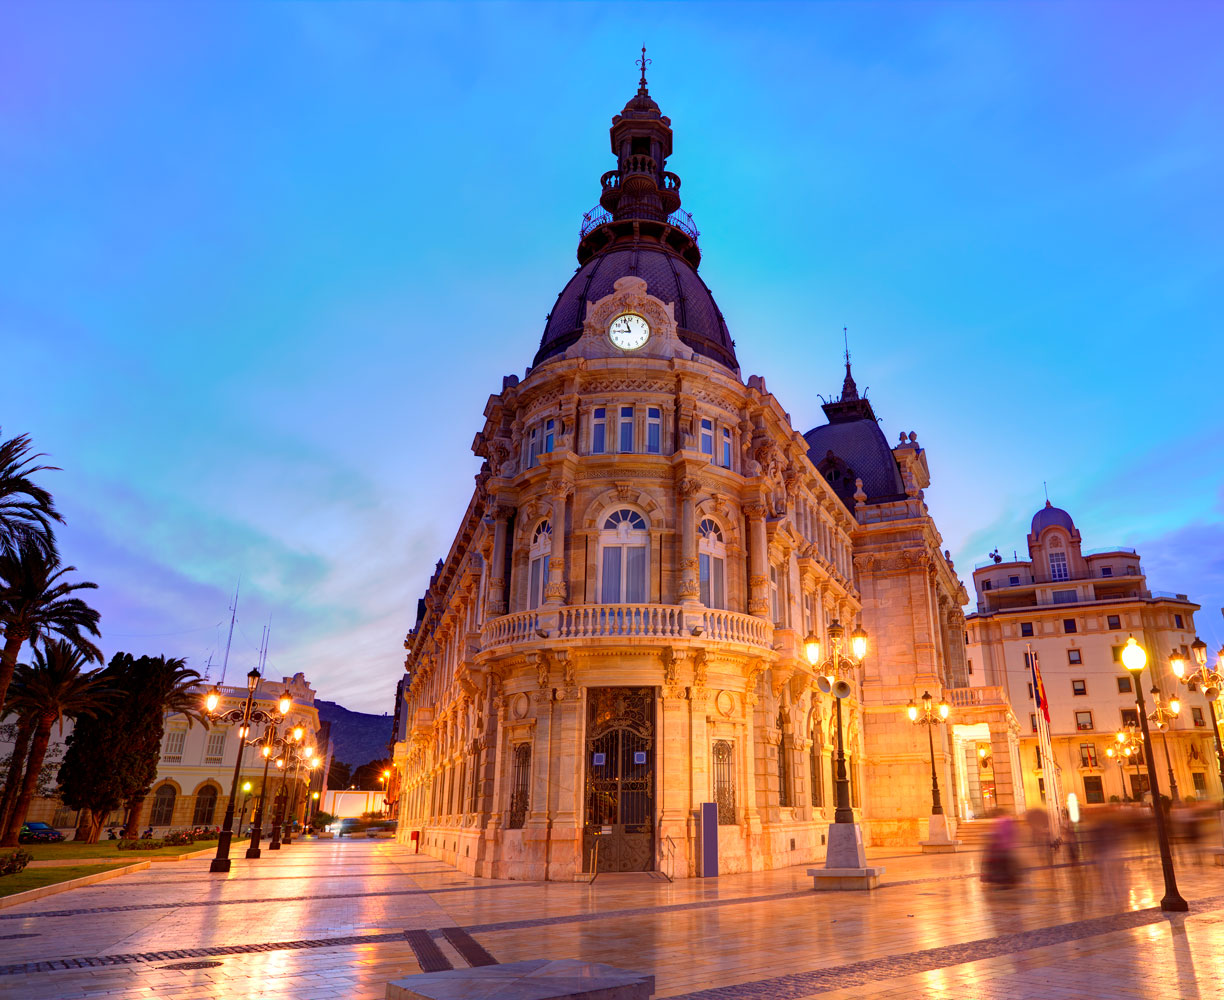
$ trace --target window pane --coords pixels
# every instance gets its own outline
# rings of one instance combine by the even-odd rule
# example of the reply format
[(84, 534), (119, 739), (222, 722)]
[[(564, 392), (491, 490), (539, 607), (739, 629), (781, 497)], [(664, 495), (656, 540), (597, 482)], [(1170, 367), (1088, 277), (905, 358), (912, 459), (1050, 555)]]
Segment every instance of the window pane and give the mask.
[(606, 448), (606, 430), (604, 421), (600, 421), (593, 425), (592, 450), (592, 454), (601, 454), (605, 452)]
[(626, 546), (627, 557), (626, 576), (626, 603), (644, 603), (646, 599), (646, 546)]
[(654, 454), (660, 453), (661, 447), (661, 431), (659, 422), (655, 421), (649, 421), (647, 429), (647, 452)]
[(528, 604), (528, 608), (534, 608), (538, 606), (539, 602), (541, 571), (541, 558), (536, 558), (531, 561), (530, 570)]
[(725, 608), (724, 591), (724, 560), (720, 558), (713, 558), (712, 563), (712, 607), (720, 609)]
[(607, 546), (603, 552), (602, 583), (601, 602), (606, 603), (619, 603), (621, 599), (621, 546)]
[(723, 456), (722, 463), (724, 467), (731, 468), (731, 436), (729, 430), (724, 429), (722, 433), (723, 445)]
[(711, 606), (710, 556), (702, 552), (699, 556), (699, 575), (700, 597), (701, 602), (707, 606)]
[(700, 444), (701, 452), (708, 455), (713, 455), (713, 426), (712, 421), (704, 419), (701, 422), (701, 435)]
[(619, 451), (629, 453), (633, 451), (633, 407), (621, 407), (620, 438)]

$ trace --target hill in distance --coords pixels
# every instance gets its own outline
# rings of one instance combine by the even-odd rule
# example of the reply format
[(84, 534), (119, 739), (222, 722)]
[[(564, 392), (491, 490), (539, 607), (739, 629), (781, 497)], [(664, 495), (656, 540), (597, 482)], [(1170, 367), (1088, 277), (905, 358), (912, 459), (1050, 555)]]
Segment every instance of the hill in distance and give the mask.
[(388, 746), (392, 733), (392, 715), (378, 715), (351, 711), (336, 703), (323, 700), (315, 700), (320, 720), (331, 724), (330, 737), (334, 760), (349, 764), (354, 769), (372, 760), (384, 759), (389, 755)]

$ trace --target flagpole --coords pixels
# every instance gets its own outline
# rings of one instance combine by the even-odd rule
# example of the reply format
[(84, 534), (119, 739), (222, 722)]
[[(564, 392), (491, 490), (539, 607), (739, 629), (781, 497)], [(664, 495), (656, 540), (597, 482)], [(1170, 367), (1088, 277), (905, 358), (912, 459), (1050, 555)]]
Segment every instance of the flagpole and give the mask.
[(1037, 654), (1031, 648), (1031, 643), (1026, 643), (1026, 657), (1030, 667), (1035, 699), (1038, 709), (1037, 715), (1038, 738), (1042, 759), (1042, 768), (1046, 793), (1046, 802), (1052, 840), (1061, 839), (1061, 790), (1051, 737), (1048, 700), (1041, 678)]

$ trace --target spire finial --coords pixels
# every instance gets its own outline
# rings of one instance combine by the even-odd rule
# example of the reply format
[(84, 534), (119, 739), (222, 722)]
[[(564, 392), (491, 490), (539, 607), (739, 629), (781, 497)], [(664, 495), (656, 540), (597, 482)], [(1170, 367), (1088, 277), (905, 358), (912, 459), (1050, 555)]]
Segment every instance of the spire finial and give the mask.
[(1045, 493), (1046, 507), (1052, 506), (1049, 499), (1048, 490), (1048, 483), (1045, 481), (1043, 481), (1043, 489)]
[(843, 384), (841, 401), (856, 400), (859, 398), (856, 384), (852, 376), (851, 371), (850, 355), (848, 349), (848, 331), (844, 325), (843, 330), (845, 353), (845, 366), (846, 372)]
[(635, 65), (640, 66), (641, 74), (639, 84), (639, 94), (647, 94), (646, 67), (653, 62), (646, 57), (646, 48), (644, 43), (641, 49), (641, 56), (639, 60), (635, 61)]
[(845, 362), (848, 374), (850, 367), (850, 357), (848, 349), (848, 334), (847, 327), (843, 326), (843, 330), (845, 353)]

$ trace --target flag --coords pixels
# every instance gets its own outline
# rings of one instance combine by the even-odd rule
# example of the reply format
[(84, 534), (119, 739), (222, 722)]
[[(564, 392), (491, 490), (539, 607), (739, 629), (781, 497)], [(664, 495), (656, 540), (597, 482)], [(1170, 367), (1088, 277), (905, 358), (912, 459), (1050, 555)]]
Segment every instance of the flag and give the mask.
[(1041, 677), (1037, 653), (1030, 649), (1025, 656), (1031, 671), (1035, 701), (1045, 720), (1047, 728), (1050, 724), (1050, 715), (1047, 697)]

